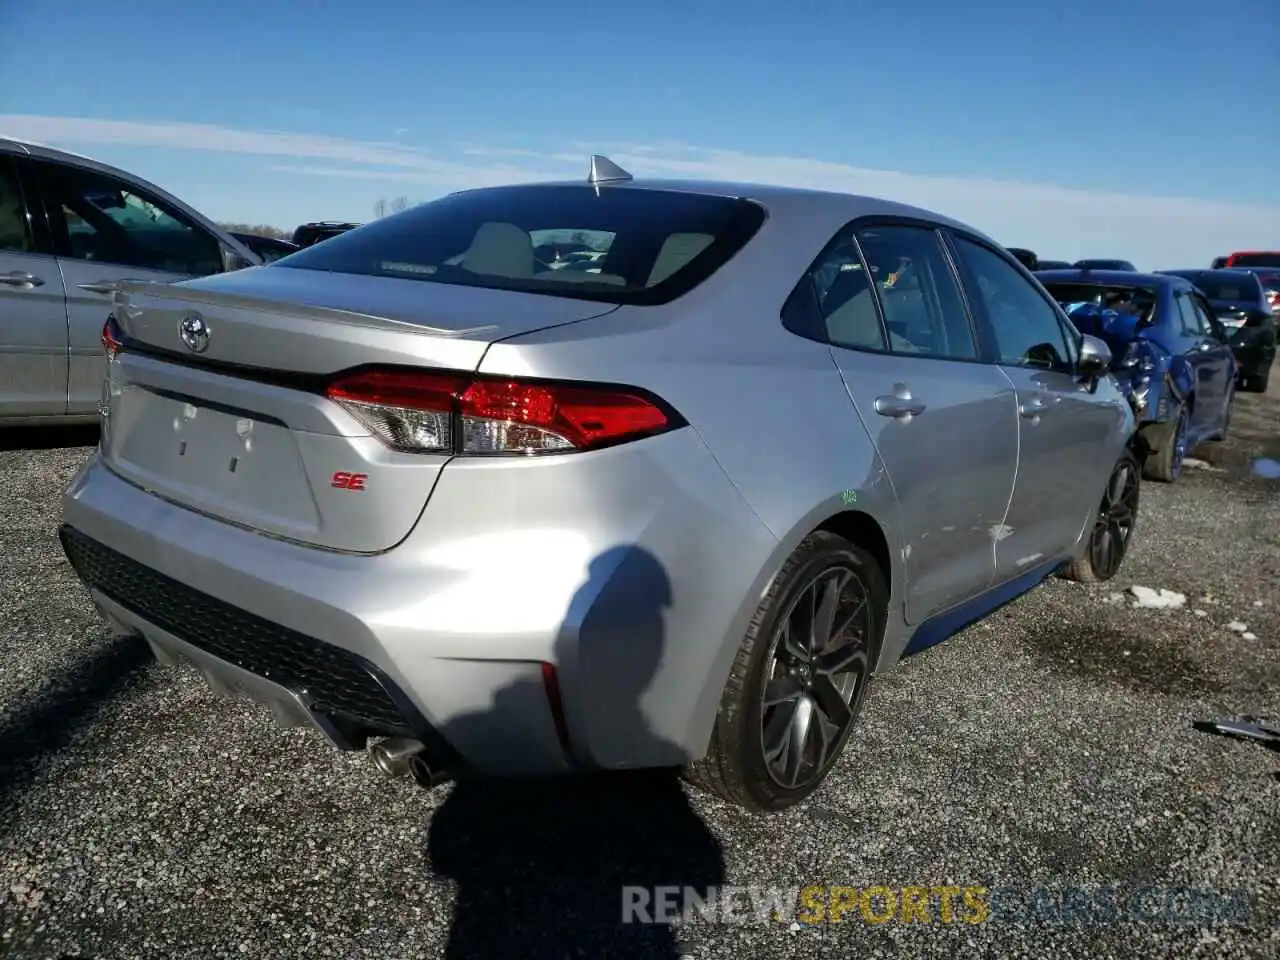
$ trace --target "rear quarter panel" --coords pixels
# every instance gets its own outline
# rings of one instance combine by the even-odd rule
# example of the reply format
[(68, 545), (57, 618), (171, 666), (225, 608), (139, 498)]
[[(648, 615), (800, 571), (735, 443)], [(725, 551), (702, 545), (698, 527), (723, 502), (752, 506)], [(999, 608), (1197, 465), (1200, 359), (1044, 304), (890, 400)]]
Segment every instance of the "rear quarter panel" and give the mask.
[[(752, 614), (784, 561), (807, 534), (837, 514), (856, 511), (871, 517), (884, 533), (890, 559), (891, 611), (899, 609), (901, 523), (889, 480), (826, 346), (791, 335), (781, 326), (780, 308), (798, 278), (829, 237), (815, 234), (813, 243), (791, 247), (781, 263), (769, 257), (769, 245), (749, 246), (712, 280), (667, 307), (627, 308), (594, 320), (517, 337), (491, 346), (479, 368), (483, 372), (632, 384), (654, 391), (688, 419), (727, 478), (777, 540), (766, 550), (745, 531), (718, 530), (724, 555), (751, 550), (749, 568), (759, 572), (730, 596), (704, 600), (723, 604), (727, 631), (714, 640), (719, 648), (707, 680), (701, 721), (709, 734), (723, 683)], [(696, 643), (698, 638), (681, 635), (682, 612), (677, 602), (667, 624), (673, 639)], [(674, 570), (672, 581), (699, 582), (698, 570)], [(892, 614), (889, 632), (895, 639), (903, 626)], [(900, 648), (889, 640), (884, 648)]]

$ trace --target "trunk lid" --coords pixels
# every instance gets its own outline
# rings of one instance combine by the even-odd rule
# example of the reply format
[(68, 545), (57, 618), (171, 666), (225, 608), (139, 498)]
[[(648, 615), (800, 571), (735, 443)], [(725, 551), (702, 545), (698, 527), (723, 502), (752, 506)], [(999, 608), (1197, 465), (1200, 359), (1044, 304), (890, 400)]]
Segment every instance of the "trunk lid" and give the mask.
[[(323, 396), (323, 383), (331, 374), (369, 364), (392, 364), (474, 371), (492, 341), (586, 319), (617, 309), (611, 304), (399, 279), (352, 276), (270, 266), (179, 284), (122, 283), (117, 287), (115, 317), (128, 345), (108, 362), (104, 390), (103, 459), (115, 473), (158, 496), (198, 512), (268, 535), (340, 552), (377, 553), (393, 547), (412, 530), (448, 457), (392, 451), (340, 406)], [(187, 339), (204, 351), (194, 352), (182, 336), (183, 322), (189, 319)]]

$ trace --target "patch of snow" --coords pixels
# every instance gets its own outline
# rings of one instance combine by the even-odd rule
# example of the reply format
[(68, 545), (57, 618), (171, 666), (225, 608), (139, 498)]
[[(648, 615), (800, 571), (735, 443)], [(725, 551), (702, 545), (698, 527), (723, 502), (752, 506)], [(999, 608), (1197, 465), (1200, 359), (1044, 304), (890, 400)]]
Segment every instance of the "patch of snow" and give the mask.
[(1113, 592), (1107, 598), (1108, 602), (1115, 603), (1121, 602), (1124, 598), (1124, 594), (1120, 592)]
[(1252, 603), (1255, 608), (1261, 608), (1264, 604), (1262, 600), (1257, 600)]
[(1158, 590), (1143, 586), (1135, 585), (1130, 588), (1130, 592), (1136, 599), (1135, 606), (1153, 609), (1160, 609), (1181, 608), (1186, 602), (1186, 595), (1162, 588)]
[(1183, 467), (1188, 467), (1206, 470), (1210, 472), (1225, 472), (1223, 468), (1217, 467), (1204, 460), (1196, 458), (1183, 458), (1182, 463)]
[(1244, 633), (1248, 631), (1248, 625), (1238, 620), (1234, 620), (1227, 624), (1227, 629), (1234, 632), (1240, 633)]
[(1196, 609), (1192, 611), (1196, 617), (1207, 617), (1207, 612), (1201, 609)]
[(1253, 633), (1248, 631), (1242, 632), (1242, 638), (1249, 641), (1256, 640), (1257, 636)]

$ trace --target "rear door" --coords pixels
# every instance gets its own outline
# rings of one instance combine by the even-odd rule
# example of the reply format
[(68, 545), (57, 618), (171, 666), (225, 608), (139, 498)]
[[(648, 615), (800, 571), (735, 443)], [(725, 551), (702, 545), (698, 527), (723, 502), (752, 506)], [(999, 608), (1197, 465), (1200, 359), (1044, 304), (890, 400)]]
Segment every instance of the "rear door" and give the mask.
[(58, 264), (51, 252), (38, 197), (19, 177), (26, 158), (0, 152), (0, 418), (54, 416), (66, 413), (67, 361), (67, 322), (65, 290)]
[(993, 539), (997, 538), (1013, 484), (1017, 460), (1017, 417), (1013, 389), (996, 366), (979, 362), (976, 342), (942, 238), (933, 224), (898, 220), (863, 220), (841, 232), (811, 272), (814, 302), (848, 391), (882, 459), (900, 505), (905, 547), (905, 617), (912, 624), (983, 592), (994, 576)]
[(1204, 381), (1209, 385), (1208, 395), (1212, 398), (1212, 406), (1205, 408), (1204, 427), (1208, 430), (1216, 430), (1220, 428), (1225, 417), (1225, 404), (1234, 376), (1234, 356), (1230, 343), (1230, 336), (1223, 326), (1217, 319), (1210, 304), (1200, 292), (1194, 292), (1189, 300), (1196, 314), (1200, 342), (1201, 364), (1205, 371)]
[(69, 414), (93, 413), (100, 399), (105, 369), (100, 339), (104, 322), (111, 308), (110, 294), (87, 290), (81, 285), (109, 283), (126, 279), (171, 281), (221, 272), (224, 268), (223, 247), (219, 238), (165, 201), (138, 186), (94, 170), (43, 160), (32, 160), (43, 193), (67, 294), (68, 342), (66, 404)]
[(1207, 306), (1197, 304), (1199, 297), (1192, 290), (1177, 290), (1174, 297), (1181, 323), (1180, 332), (1181, 353), (1189, 362), (1194, 378), (1195, 399), (1188, 427), (1193, 438), (1216, 429), (1219, 423), (1227, 386), (1225, 380), (1231, 356), (1229, 347), (1215, 337)]
[(1016, 389), (1019, 449), (1017, 481), (1005, 521), (1004, 537), (996, 544), (997, 578), (1004, 580), (1061, 556), (1074, 545), (1100, 503), (1105, 484), (1125, 437), (1119, 432), (1126, 420), (1119, 396), (1100, 397), (1075, 376), (1077, 350), (1073, 335), (1060, 316), (1058, 309), (1005, 254), (977, 239), (956, 234), (951, 237), (969, 298), (995, 360)]

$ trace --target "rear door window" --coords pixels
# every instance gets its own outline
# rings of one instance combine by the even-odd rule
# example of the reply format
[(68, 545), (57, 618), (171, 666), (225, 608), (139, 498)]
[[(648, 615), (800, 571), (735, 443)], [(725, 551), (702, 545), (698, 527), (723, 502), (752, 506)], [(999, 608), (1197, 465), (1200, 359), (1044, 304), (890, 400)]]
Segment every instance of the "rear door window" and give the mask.
[(564, 185), (538, 185), (466, 191), (427, 203), (307, 248), (278, 265), (283, 267), (496, 288), (624, 304), (658, 304), (684, 294), (715, 273), (753, 237), (766, 217), (763, 208), (749, 200), (673, 191)]
[(944, 252), (940, 236), (935, 230), (913, 226), (868, 226), (857, 231), (857, 240), (870, 271), (870, 286), (878, 294), (889, 339), (889, 348), (893, 353), (922, 354), (941, 358), (971, 360), (978, 358), (977, 346), (957, 281)]

